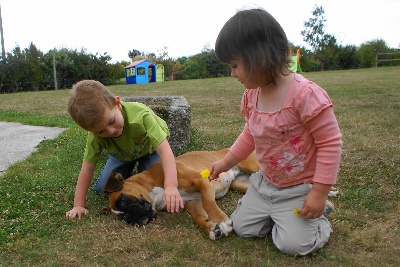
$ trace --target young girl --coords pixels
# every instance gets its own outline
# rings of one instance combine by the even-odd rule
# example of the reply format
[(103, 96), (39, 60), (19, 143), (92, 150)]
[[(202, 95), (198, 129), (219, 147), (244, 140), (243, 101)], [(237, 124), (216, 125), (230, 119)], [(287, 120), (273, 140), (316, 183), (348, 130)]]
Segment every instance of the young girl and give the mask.
[[(313, 252), (324, 246), (332, 231), (331, 225), (323, 213), (326, 200), (331, 187), (336, 181), (341, 154), (341, 133), (333, 111), (331, 100), (325, 91), (299, 74), (293, 73), (288, 70), (289, 65), (290, 47), (285, 33), (278, 22), (267, 12), (261, 9), (241, 10), (225, 23), (216, 41), (215, 51), (219, 60), (231, 65), (232, 76), (237, 78), (246, 88), (241, 103), (241, 111), (246, 121), (243, 131), (232, 146), (229, 153), (221, 160), (213, 163), (210, 168), (210, 180), (214, 179), (222, 172), (228, 170), (255, 150), (260, 164), (260, 171), (250, 177), (251, 185), (231, 216), (235, 233), (243, 237), (264, 237), (271, 232), (273, 242), (281, 252), (290, 255), (305, 255)], [(301, 209), (301, 217), (297, 217), (294, 211), (295, 206)]]

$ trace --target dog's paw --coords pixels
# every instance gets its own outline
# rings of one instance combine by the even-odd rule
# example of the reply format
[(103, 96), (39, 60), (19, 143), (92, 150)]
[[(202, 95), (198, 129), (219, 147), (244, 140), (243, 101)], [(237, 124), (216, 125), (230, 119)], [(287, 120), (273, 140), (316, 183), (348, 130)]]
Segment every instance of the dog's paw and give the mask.
[(221, 238), (223, 234), (218, 224), (213, 224), (211, 229), (209, 233), (209, 238), (212, 240), (217, 240)]
[(229, 219), (219, 224), (220, 228), (224, 235), (225, 236), (227, 237), (231, 232), (232, 234), (233, 229), (232, 224), (232, 220)]
[(212, 226), (212, 227), (209, 234), (209, 238), (212, 240), (217, 240), (224, 236), (227, 237), (233, 230), (232, 224), (232, 220), (229, 219), (219, 224), (214, 223)]

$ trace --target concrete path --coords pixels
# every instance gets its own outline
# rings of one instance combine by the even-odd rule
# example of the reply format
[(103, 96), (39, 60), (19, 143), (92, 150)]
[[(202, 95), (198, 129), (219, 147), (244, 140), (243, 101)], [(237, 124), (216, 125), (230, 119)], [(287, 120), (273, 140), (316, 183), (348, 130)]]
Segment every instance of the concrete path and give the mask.
[(4, 172), (8, 167), (17, 162), (25, 159), (35, 151), (37, 146), (42, 140), (53, 139), (65, 130), (65, 128), (35, 126), (24, 125), (19, 123), (9, 122), (0, 122), (0, 174)]

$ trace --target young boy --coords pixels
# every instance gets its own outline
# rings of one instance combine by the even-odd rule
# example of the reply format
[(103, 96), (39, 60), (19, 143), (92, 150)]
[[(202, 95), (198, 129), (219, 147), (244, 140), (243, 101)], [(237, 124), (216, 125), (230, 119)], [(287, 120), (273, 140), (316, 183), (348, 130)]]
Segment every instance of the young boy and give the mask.
[(164, 189), (164, 202), (166, 203), (168, 212), (178, 212), (183, 206), (183, 202), (177, 188), (178, 185), (175, 158), (167, 140), (169, 133), (166, 123), (149, 108), (143, 104), (134, 102), (121, 102), (120, 97), (113, 95), (101, 82), (90, 80), (83, 80), (73, 86), (68, 105), (68, 112), (76, 123), (88, 132), (87, 142), (81, 169), (75, 189), (74, 206), (70, 211), (66, 212), (66, 217), (72, 219), (88, 213), (85, 204), (86, 195), (98, 161), (100, 154), (103, 149), (108, 152), (108, 159), (98, 179), (93, 188), (97, 194), (104, 194), (104, 189), (109, 177), (112, 172), (120, 172), (125, 179), (129, 178), (137, 162), (138, 173), (146, 170), (154, 162), (161, 160), (165, 176)]

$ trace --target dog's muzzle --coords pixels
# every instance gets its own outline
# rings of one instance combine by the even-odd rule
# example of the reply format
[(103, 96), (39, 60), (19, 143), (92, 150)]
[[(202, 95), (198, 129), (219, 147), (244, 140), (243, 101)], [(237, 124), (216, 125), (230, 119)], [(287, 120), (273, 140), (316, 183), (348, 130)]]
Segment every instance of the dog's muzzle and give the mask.
[(123, 194), (122, 193), (115, 203), (116, 209), (115, 211), (113, 208), (112, 212), (117, 215), (128, 224), (136, 224), (140, 226), (150, 223), (154, 219), (156, 219), (156, 215), (153, 211), (152, 205), (146, 200), (144, 198), (140, 199), (135, 198), (131, 198)]

